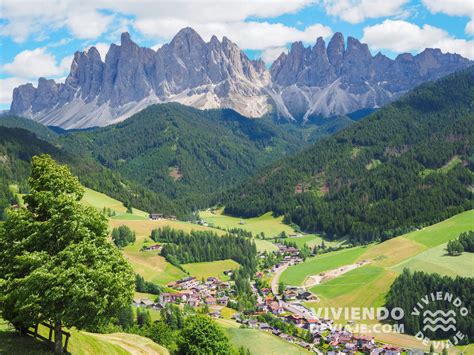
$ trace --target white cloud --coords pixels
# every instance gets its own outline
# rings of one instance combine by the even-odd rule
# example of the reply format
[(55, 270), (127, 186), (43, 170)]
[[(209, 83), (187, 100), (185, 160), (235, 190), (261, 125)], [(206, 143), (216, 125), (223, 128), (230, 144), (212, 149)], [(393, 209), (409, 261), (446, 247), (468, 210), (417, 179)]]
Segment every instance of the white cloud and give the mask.
[(403, 14), (403, 6), (410, 0), (323, 0), (322, 4), (326, 11), (329, 15), (338, 17), (347, 22), (354, 24), (362, 22), (366, 19), (383, 17), (399, 15)]
[(0, 34), (12, 36), (16, 41), (24, 41), (32, 34), (38, 37), (47, 34), (49, 29), (69, 28), (71, 34), (77, 38), (88, 39), (96, 38), (107, 31), (112, 36), (118, 30), (122, 31), (133, 27), (144, 35), (161, 43), (170, 39), (182, 28), (189, 26), (194, 28), (207, 40), (214, 34), (220, 37), (226, 35), (244, 49), (261, 49), (286, 45), (289, 42), (301, 40), (310, 44), (319, 36), (327, 37), (331, 32), (330, 28), (319, 25), (314, 25), (302, 30), (278, 23), (258, 22), (254, 19), (263, 19), (296, 12), (318, 1), (313, 0), (278, 1), (272, 0), (224, 0), (212, 2), (204, 2), (200, 0), (154, 1), (149, 0), (133, 1), (85, 0), (78, 2), (74, 0), (51, 0), (47, 2), (40, 0), (19, 1), (15, 0), (3, 0), (1, 7), (2, 16), (8, 23), (0, 29)]
[(0, 34), (6, 36), (10, 36), (17, 42), (24, 42), (32, 35), (39, 40), (43, 39), (48, 36), (48, 32), (67, 27), (76, 38), (95, 38), (103, 33), (111, 22), (113, 15), (105, 15), (98, 11), (99, 7), (95, 6), (93, 1), (89, 0), (79, 2), (72, 0), (30, 0), (26, 1), (8, 0), (3, 0), (0, 5), (0, 10), (1, 18), (7, 21), (0, 29)]
[(63, 75), (69, 68), (72, 58), (71, 56), (65, 58), (58, 64), (55, 57), (46, 51), (46, 48), (37, 48), (33, 50), (25, 50), (16, 55), (13, 61), (2, 66), (2, 70), (6, 73), (17, 77), (26, 78), (36, 78), (41, 76), (46, 77), (55, 77)]
[[(290, 42), (299, 41), (307, 43), (314, 43), (319, 36), (326, 38), (331, 35), (332, 31), (329, 27), (318, 24), (313, 25), (301, 30), (278, 23), (258, 22), (243, 22), (221, 23), (212, 22), (210, 23), (195, 23), (190, 25), (208, 42), (213, 34), (219, 37), (226, 36), (239, 45), (243, 49), (261, 50), (272, 47), (283, 46)], [(152, 21), (137, 21), (135, 25), (141, 32), (150, 37), (152, 37), (157, 34), (162, 35), (166, 32), (166, 37), (171, 37), (184, 27), (190, 23), (171, 21)]]
[(30, 80), (19, 78), (14, 77), (12, 78), (0, 79), (0, 105), (8, 105), (11, 103), (12, 99), (13, 89), (21, 85), (26, 83)]
[(99, 36), (106, 31), (107, 27), (111, 23), (113, 16), (106, 16), (99, 13), (95, 11), (88, 11), (84, 12), (78, 11), (78, 13), (73, 14), (69, 16), (67, 20), (67, 24), (73, 35), (78, 38), (82, 39), (86, 39), (95, 38)]
[(426, 48), (439, 48), (444, 52), (458, 53), (467, 58), (474, 59), (474, 41), (454, 38), (448, 34), (445, 30), (428, 25), (420, 27), (415, 24), (400, 20), (386, 20), (382, 23), (364, 28), (364, 34), (362, 41), (368, 43), (373, 50), (387, 49), (397, 53), (414, 51), (418, 52)]
[(441, 12), (449, 15), (460, 16), (470, 16), (474, 15), (474, 2), (469, 0), (422, 0), (423, 4), (433, 13)]
[(285, 47), (271, 47), (263, 50), (261, 54), (261, 58), (266, 64), (270, 64), (279, 57), (281, 53), (287, 53), (288, 49)]
[(465, 32), (470, 35), (474, 35), (474, 1), (470, 0), (423, 0), (423, 4), (433, 13), (442, 13), (453, 16), (465, 16), (470, 17), (470, 21), (468, 23), (465, 28)]

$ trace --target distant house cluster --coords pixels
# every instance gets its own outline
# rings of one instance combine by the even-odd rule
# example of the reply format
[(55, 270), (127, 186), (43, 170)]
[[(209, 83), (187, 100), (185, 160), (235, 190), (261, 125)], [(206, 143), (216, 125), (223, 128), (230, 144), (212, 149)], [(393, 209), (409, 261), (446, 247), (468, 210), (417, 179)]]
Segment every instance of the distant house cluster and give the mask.
[(303, 287), (293, 286), (287, 286), (283, 293), (283, 299), (286, 301), (292, 301), (296, 300), (309, 301), (315, 300), (318, 298), (311, 293), (312, 292), (306, 291)]
[(293, 324), (297, 327), (307, 331), (311, 334), (311, 340), (303, 340), (291, 334), (284, 333), (276, 327), (272, 326), (265, 322), (261, 322), (252, 317), (247, 318), (238, 313), (232, 316), (236, 321), (249, 327), (259, 329), (273, 334), (284, 340), (295, 344), (309, 350), (316, 350), (315, 347), (320, 344), (321, 338), (324, 338), (332, 350), (325, 352), (328, 354), (352, 354), (357, 352), (374, 355), (382, 354), (389, 355), (401, 355), (402, 349), (396, 346), (385, 344), (377, 344), (373, 336), (356, 335), (346, 330), (337, 329), (333, 329), (332, 325), (333, 321), (326, 319), (307, 319), (306, 317), (293, 313), (283, 312), (283, 305), (278, 305), (277, 301), (268, 299), (268, 311), (279, 316), (280, 319)]
[(165, 215), (161, 213), (150, 213), (149, 215), (149, 219), (152, 220), (165, 220), (163, 219), (172, 220), (174, 221), (178, 218), (174, 215)]
[(141, 251), (155, 251), (160, 252), (160, 251), (162, 247), (160, 244), (153, 244), (155, 245), (147, 246), (142, 247)]
[(213, 306), (227, 306), (232, 295), (233, 297), (233, 291), (229, 282), (224, 282), (215, 277), (210, 277), (204, 282), (200, 281), (194, 277), (188, 277), (169, 283), (167, 286), (177, 291), (172, 293), (162, 293), (160, 296), (159, 302), (162, 307), (169, 303), (187, 304), (193, 307), (198, 307), (202, 305)]

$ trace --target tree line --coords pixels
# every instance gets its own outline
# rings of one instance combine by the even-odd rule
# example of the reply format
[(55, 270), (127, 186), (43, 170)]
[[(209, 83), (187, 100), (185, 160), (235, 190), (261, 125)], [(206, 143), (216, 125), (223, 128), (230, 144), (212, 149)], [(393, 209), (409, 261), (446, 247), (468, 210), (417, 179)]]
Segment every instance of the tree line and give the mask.
[[(406, 333), (414, 335), (421, 331), (427, 337), (432, 340), (447, 339), (452, 336), (458, 331), (466, 335), (461, 344), (467, 344), (474, 339), (474, 317), (472, 317), (474, 309), (474, 298), (472, 293), (474, 289), (474, 278), (467, 278), (461, 277), (451, 278), (447, 276), (442, 276), (438, 274), (428, 274), (424, 272), (417, 271), (413, 272), (405, 268), (403, 273), (399, 275), (392, 285), (385, 299), (385, 306), (390, 310), (399, 307), (403, 309), (404, 313), (404, 317), (401, 321), (404, 325)], [(453, 310), (453, 316), (455, 320), (455, 331), (450, 330), (436, 329), (432, 330), (425, 327), (424, 319), (427, 317), (423, 313), (427, 310), (433, 312), (440, 310), (446, 312)], [(448, 293), (454, 296), (451, 301), (432, 301), (431, 296), (432, 294), (436, 295), (440, 291), (444, 297)], [(461, 311), (462, 306), (466, 308), (468, 315), (463, 314)], [(453, 301), (458, 297), (462, 304), (460, 305)], [(423, 301), (424, 297), (428, 297), (427, 305)], [(416, 310), (419, 310), (420, 314), (416, 314)], [(422, 304), (423, 307), (418, 306)]]
[(162, 228), (154, 229), (151, 234), (151, 239), (157, 242), (164, 243), (161, 253), (167, 260), (177, 261), (181, 264), (197, 262), (205, 262), (218, 260), (231, 259), (239, 263), (245, 269), (255, 272), (256, 268), (256, 247), (254, 242), (249, 239), (228, 234), (219, 237), (215, 232), (209, 231), (192, 231), (189, 233), (166, 226)]

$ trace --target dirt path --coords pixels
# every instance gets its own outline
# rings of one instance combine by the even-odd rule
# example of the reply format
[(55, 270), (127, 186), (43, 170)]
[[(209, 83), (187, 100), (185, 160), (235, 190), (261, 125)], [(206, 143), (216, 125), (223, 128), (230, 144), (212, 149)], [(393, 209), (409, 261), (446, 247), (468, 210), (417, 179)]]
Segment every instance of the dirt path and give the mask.
[(340, 267), (339, 268), (323, 272), (318, 275), (313, 275), (306, 278), (304, 282), (304, 286), (307, 290), (312, 287), (328, 281), (340, 276), (352, 270), (370, 263), (370, 260), (364, 260), (355, 264), (351, 264)]
[(278, 289), (279, 279), (282, 273), (287, 269), (289, 265), (287, 264), (286, 264), (280, 268), (274, 273), (271, 283), (271, 288), (274, 295), (278, 295)]
[(130, 353), (132, 355), (157, 355), (168, 354), (167, 350), (154, 343), (150, 340), (140, 337), (129, 334), (115, 333), (110, 334), (94, 334), (94, 336), (98, 337), (110, 343), (118, 346)]

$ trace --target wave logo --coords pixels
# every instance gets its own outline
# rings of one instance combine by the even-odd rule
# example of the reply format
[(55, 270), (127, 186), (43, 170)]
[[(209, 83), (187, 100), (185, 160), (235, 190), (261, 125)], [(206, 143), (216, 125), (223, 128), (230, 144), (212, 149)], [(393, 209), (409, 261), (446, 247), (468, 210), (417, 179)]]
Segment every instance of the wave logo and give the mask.
[[(420, 322), (420, 331), (414, 336), (425, 345), (431, 344), (435, 347), (448, 348), (452, 346), (458, 345), (465, 336), (461, 331), (457, 331), (456, 325), (458, 317), (464, 317), (468, 316), (469, 312), (460, 298), (451, 293), (439, 291), (428, 294), (422, 297), (415, 305), (412, 310), (411, 315), (421, 317)], [(425, 333), (432, 334), (436, 333), (436, 337), (441, 337), (448, 340), (441, 342), (432, 342)]]
[(454, 310), (445, 311), (439, 310), (433, 312), (429, 310), (425, 310), (423, 313), (423, 326), (422, 330), (425, 331), (430, 330), (434, 332), (441, 330), (445, 332), (456, 331), (456, 319), (454, 318), (456, 314)]

